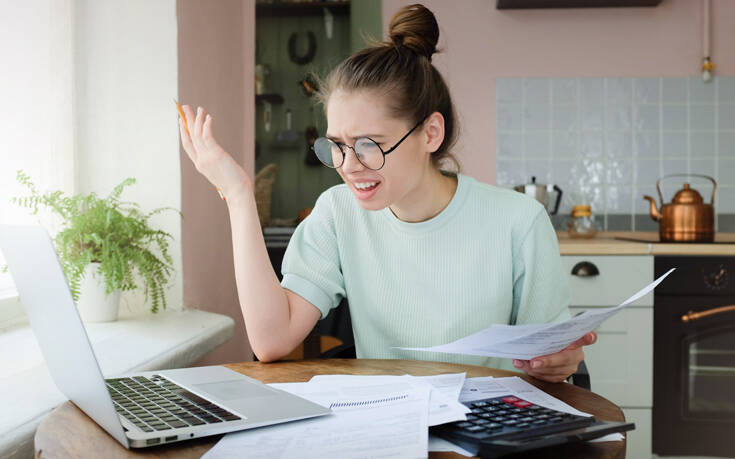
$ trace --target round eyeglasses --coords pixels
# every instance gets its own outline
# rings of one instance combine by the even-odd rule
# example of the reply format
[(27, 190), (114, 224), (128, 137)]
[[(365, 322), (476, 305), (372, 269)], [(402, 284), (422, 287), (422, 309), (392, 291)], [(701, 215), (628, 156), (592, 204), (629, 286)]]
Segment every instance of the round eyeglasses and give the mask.
[(385, 163), (385, 156), (395, 150), (416, 128), (422, 124), (424, 119), (411, 128), (394, 146), (387, 150), (384, 150), (373, 140), (368, 137), (361, 137), (356, 139), (354, 145), (350, 146), (342, 143), (336, 142), (326, 137), (320, 137), (316, 139), (312, 148), (319, 160), (328, 167), (337, 169), (343, 165), (346, 154), (346, 147), (353, 150), (359, 162), (368, 169), (375, 170), (381, 169)]

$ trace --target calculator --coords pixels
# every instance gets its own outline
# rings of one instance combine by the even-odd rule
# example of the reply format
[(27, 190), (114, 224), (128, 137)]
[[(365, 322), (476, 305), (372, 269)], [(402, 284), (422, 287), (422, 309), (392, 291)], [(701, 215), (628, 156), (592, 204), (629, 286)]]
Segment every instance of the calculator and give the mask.
[(497, 458), (510, 454), (558, 445), (597, 438), (611, 433), (629, 431), (635, 428), (634, 423), (597, 421), (593, 416), (581, 416), (555, 410), (537, 405), (512, 395), (508, 395), (462, 403), (471, 409), (466, 421), (459, 421), (432, 427), (430, 432), (484, 458)]

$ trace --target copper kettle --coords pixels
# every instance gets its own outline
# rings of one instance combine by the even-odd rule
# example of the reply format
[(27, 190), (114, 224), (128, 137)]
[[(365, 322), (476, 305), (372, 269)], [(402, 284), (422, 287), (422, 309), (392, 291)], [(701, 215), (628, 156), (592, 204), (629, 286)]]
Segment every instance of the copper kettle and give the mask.
[[(660, 178), (656, 181), (656, 186), (661, 203), (661, 208), (659, 212), (654, 198), (647, 195), (642, 197), (650, 202), (650, 214), (653, 219), (659, 222), (659, 234), (661, 242), (714, 242), (714, 197), (717, 185), (714, 179), (708, 176), (693, 174), (672, 174)], [(671, 203), (664, 204), (663, 198), (660, 187), (660, 181), (670, 177), (697, 177), (709, 179), (713, 185), (711, 204), (706, 204), (698, 191), (690, 187), (689, 183), (684, 183), (683, 188), (677, 191)]]

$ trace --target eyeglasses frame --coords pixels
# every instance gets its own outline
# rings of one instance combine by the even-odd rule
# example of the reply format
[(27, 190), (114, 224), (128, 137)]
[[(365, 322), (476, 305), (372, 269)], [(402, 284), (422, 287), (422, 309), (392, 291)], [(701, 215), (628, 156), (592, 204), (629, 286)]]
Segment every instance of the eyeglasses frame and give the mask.
[[(383, 163), (378, 169), (374, 169), (366, 165), (361, 161), (354, 148), (354, 144), (351, 146), (341, 142), (337, 142), (324, 136), (324, 138), (336, 144), (342, 153), (343, 159), (339, 166), (333, 167), (323, 163), (324, 165), (333, 169), (337, 169), (343, 165), (346, 157), (346, 153), (342, 147), (347, 147), (352, 149), (355, 154), (356, 159), (366, 168), (377, 171), (383, 168), (385, 164), (385, 156), (392, 152), (422, 124), (423, 124), (426, 119), (425, 117), (413, 127), (395, 144), (385, 152), (380, 146), (380, 144), (371, 138), (366, 136), (355, 139), (355, 145), (359, 139), (367, 139), (373, 142), (381, 152), (383, 157)], [(310, 149), (315, 152), (313, 144)]]

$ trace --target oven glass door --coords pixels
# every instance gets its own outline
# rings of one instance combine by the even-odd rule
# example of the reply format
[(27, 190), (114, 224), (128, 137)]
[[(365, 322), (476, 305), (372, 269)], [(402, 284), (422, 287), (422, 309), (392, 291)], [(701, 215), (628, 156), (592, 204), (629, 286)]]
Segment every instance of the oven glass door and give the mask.
[(735, 418), (735, 326), (711, 329), (705, 333), (691, 337), (685, 341), (685, 351), (688, 355), (688, 363), (685, 367), (685, 382), (687, 386), (683, 416), (690, 419)]

